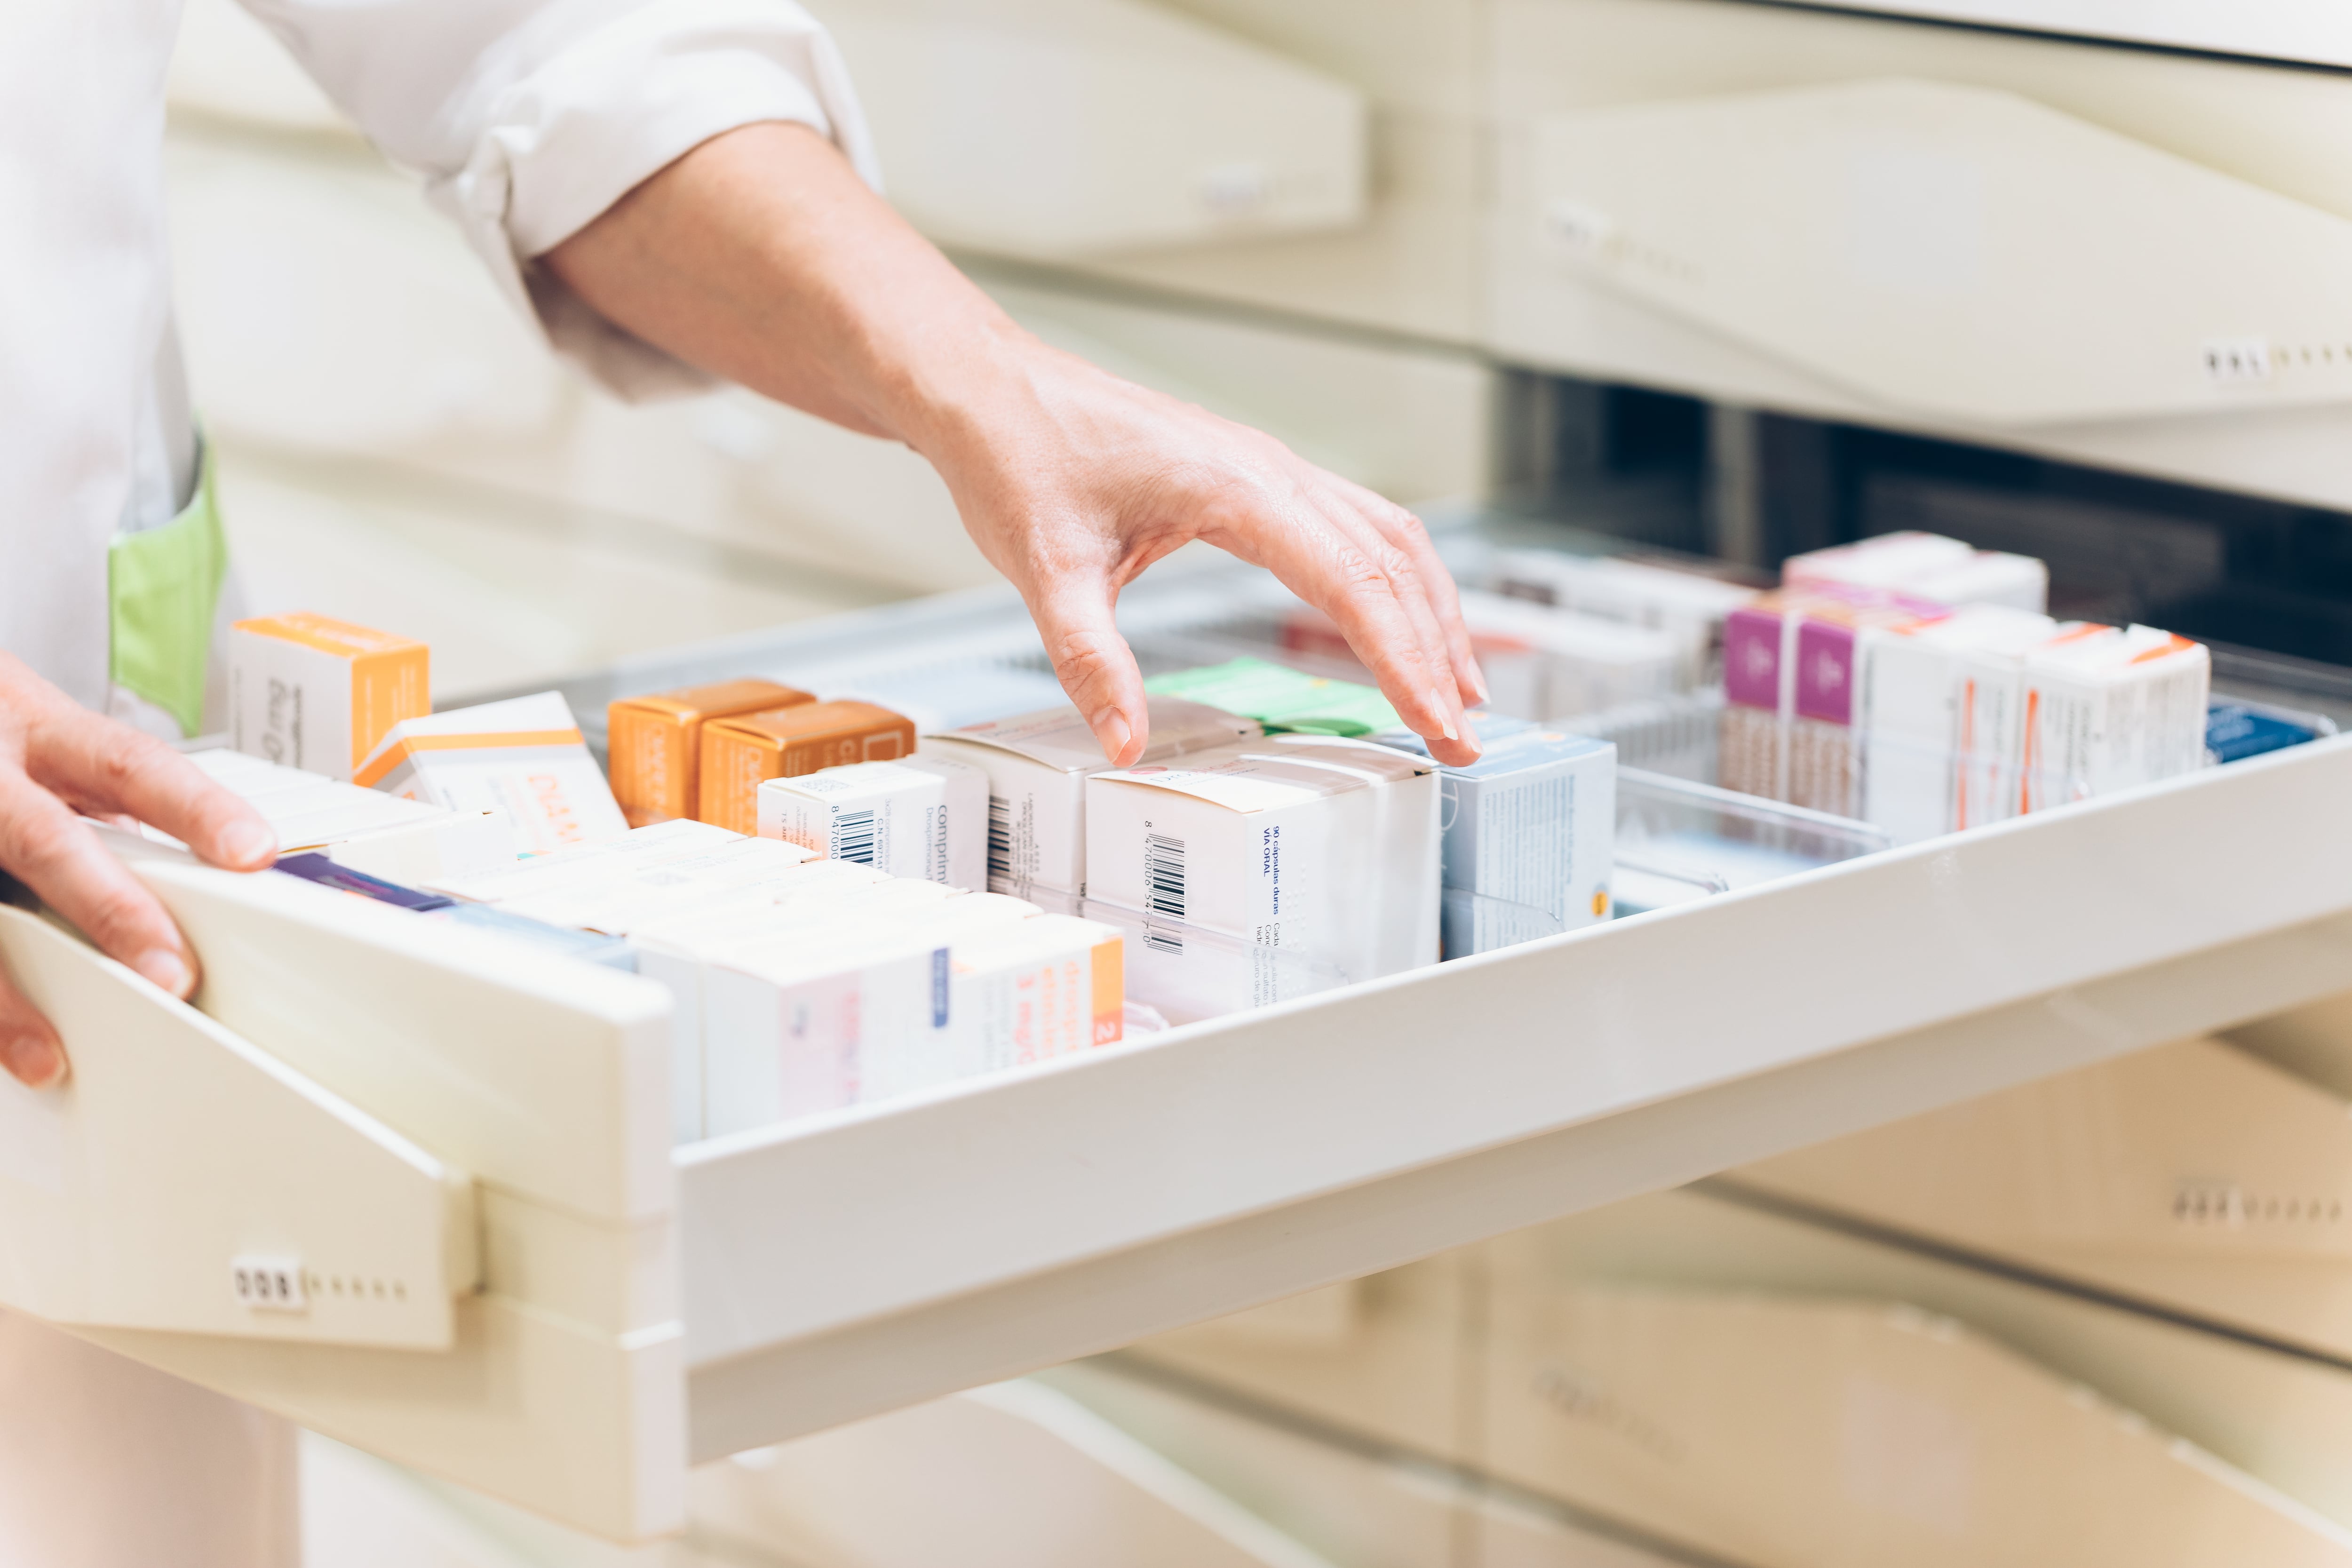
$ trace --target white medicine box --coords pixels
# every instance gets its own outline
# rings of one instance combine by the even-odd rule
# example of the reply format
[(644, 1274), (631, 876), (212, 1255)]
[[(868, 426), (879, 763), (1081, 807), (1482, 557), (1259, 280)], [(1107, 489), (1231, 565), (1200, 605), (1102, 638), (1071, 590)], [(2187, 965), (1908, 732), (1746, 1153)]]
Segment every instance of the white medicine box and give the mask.
[[(960, 762), (982, 770), (988, 783), (988, 890), (1026, 898), (1042, 898), (1064, 912), (1086, 890), (1085, 778), (1110, 768), (1099, 743), (1075, 706), (1066, 705), (923, 736), (919, 756)], [(1261, 733), (1257, 722), (1182, 699), (1154, 695), (1148, 700), (1149, 734), (1140, 763), (1157, 763)]]
[(801, 776), (763, 781), (757, 793), (758, 837), (793, 842), (824, 857), (869, 865), (887, 874), (980, 889), (987, 875), (988, 779), (983, 772), (944, 756), (921, 756), (902, 761), (854, 763)]
[(1143, 927), (1139, 942), (1130, 936), (1129, 991), (1178, 1022), (1276, 1000), (1293, 993), (1285, 977), (1307, 967), (1309, 985), (1371, 979), (1437, 962), (1441, 895), (1439, 795), (1435, 763), (1370, 742), (1286, 734), (1240, 742), (1187, 758), (1180, 766), (1150, 764), (1093, 775), (1086, 784), (1089, 904), (1129, 911)]

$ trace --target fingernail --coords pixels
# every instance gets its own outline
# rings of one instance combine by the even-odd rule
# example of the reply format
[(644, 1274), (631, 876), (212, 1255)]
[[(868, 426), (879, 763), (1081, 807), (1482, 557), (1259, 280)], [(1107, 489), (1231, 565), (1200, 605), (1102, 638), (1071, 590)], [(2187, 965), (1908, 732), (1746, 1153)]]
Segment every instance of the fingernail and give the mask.
[(278, 847), (277, 836), (260, 823), (242, 822), (232, 826), (223, 833), (221, 842), (222, 847), (231, 862), (239, 866), (274, 861)]
[(193, 988), (194, 975), (186, 963), (174, 951), (157, 947), (142, 954), (132, 966), (143, 978), (176, 997), (184, 998)]
[(5, 1059), (11, 1074), (30, 1088), (44, 1090), (64, 1079), (67, 1063), (62, 1052), (55, 1043), (38, 1035), (19, 1035), (0, 1043), (0, 1059)]
[(1131, 738), (1132, 731), (1122, 714), (1117, 709), (1107, 709), (1092, 721), (1092, 726), (1108, 758), (1116, 763), (1122, 756)]
[(1483, 752), (1483, 743), (1475, 732), (1471, 721), (1471, 716), (1465, 712), (1463, 722), (1461, 741), (1475, 753)]
[(1437, 719), (1444, 738), (1450, 741), (1458, 740), (1458, 731), (1447, 714), (1447, 707), (1436, 688), (1431, 688), (1426, 695), (1431, 711)]
[(1489, 689), (1483, 676), (1483, 671), (1474, 663), (1471, 668), (1471, 681), (1477, 703), (1483, 706), (1491, 700)]

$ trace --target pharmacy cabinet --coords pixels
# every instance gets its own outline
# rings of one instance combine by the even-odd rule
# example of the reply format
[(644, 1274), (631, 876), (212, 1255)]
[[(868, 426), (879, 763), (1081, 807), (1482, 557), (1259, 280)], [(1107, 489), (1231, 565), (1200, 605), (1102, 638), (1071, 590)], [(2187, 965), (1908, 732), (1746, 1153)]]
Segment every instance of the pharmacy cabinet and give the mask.
[[(619, 1540), (677, 1526), (688, 1465), (832, 1427), (2183, 1038), (2300, 1007), (2341, 990), (2352, 950), (2351, 741), (2327, 741), (1465, 959), (1137, 1038), (1077, 1058), (671, 1149), (665, 990), (278, 878), (242, 879), (123, 847), (192, 936), (207, 974), (194, 1010), (161, 996), (28, 914), (0, 914), (0, 952), (62, 1021), (85, 1075), (46, 1097), (0, 1083), (0, 1300), (387, 1457)], [(880, 610), (637, 663), (566, 689), (583, 716), (616, 694), (752, 673), (817, 685), (919, 683), (925, 670), (1035, 659), (1034, 635), (1012, 595), (990, 590)], [(1150, 662), (1183, 658), (1251, 592), (1245, 578), (1215, 570), (1138, 584), (1121, 615)], [(131, 1074), (170, 1055), (169, 1092), (204, 1113), (172, 1130), (142, 1121)], [(299, 1278), (310, 1311), (236, 1295), (241, 1264)], [(1901, 1335), (1855, 1318), (1802, 1333)]]
[(1726, 1178), (1759, 1194), (2181, 1313), (2352, 1362), (2352, 1249), (2343, 1234), (2352, 1191), (2352, 1111), (2344, 1098), (2219, 1040), (2192, 1038), (1742, 1167)]
[[(1228, 1488), (1213, 1459), (1171, 1447), (1166, 1423), (1137, 1422), (1128, 1405), (1171, 1401), (1450, 1478), (1465, 1489), (1639, 1542), (1675, 1559), (1748, 1563), (2036, 1560), (2063, 1539), (2071, 1560), (2095, 1561), (2135, 1530), (2070, 1529), (2065, 1513), (2088, 1497), (2170, 1498), (2174, 1533), (2138, 1561), (2194, 1562), (2211, 1556), (2211, 1531), (2284, 1531), (2276, 1551), (2336, 1562), (2352, 1540), (2344, 1456), (2352, 1449), (2352, 1371), (1888, 1238), (1787, 1213), (1717, 1181), (1541, 1225), (1307, 1299), (1346, 1312), (1312, 1338), (1267, 1323), (1265, 1310), (1162, 1335), (1048, 1376)], [(1287, 1519), (1294, 1482), (1271, 1468), (1256, 1479), (1268, 1518)], [(2043, 1456), (2038, 1471), (2009, 1464), (2025, 1452)], [(2000, 1534), (2032, 1521), (2004, 1552)]]

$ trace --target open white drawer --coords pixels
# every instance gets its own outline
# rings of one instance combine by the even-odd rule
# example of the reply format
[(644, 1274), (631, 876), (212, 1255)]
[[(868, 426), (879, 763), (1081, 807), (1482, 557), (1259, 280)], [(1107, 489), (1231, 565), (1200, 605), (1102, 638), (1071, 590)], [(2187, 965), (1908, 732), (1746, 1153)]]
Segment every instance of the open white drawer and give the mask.
[[(295, 881), (142, 862), (205, 960), (205, 1018), (20, 911), (0, 910), (0, 954), (63, 1026), (80, 1068), (70, 1088), (42, 1097), (0, 1082), (0, 1300), (354, 1444), (620, 1539), (677, 1526), (687, 1465), (1029, 1370), (2116, 1054), (2287, 1008), (2352, 984), (2352, 736), (1420, 972), (1174, 1031), (1040, 1068), (673, 1151), (667, 1147), (666, 994), (648, 982), (520, 951)], [(898, 663), (1020, 635), (1017, 604), (984, 594), (893, 608), (604, 678), (629, 687), (891, 653)], [(300, 1314), (236, 1297), (236, 1259), (298, 1268), (314, 1305)], [(1128, 606), (1140, 622), (1215, 585), (1179, 582)]]

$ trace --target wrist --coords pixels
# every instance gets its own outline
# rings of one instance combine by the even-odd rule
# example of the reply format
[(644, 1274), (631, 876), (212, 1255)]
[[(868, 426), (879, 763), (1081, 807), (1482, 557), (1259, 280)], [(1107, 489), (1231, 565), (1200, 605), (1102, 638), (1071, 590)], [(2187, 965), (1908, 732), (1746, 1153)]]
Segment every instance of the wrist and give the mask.
[(925, 352), (902, 358), (903, 373), (887, 391), (888, 424), (899, 439), (939, 468), (953, 486), (956, 476), (1018, 447), (1022, 432), (1045, 417), (1042, 386), (1055, 353), (1033, 334), (992, 307), (988, 315), (933, 339)]

